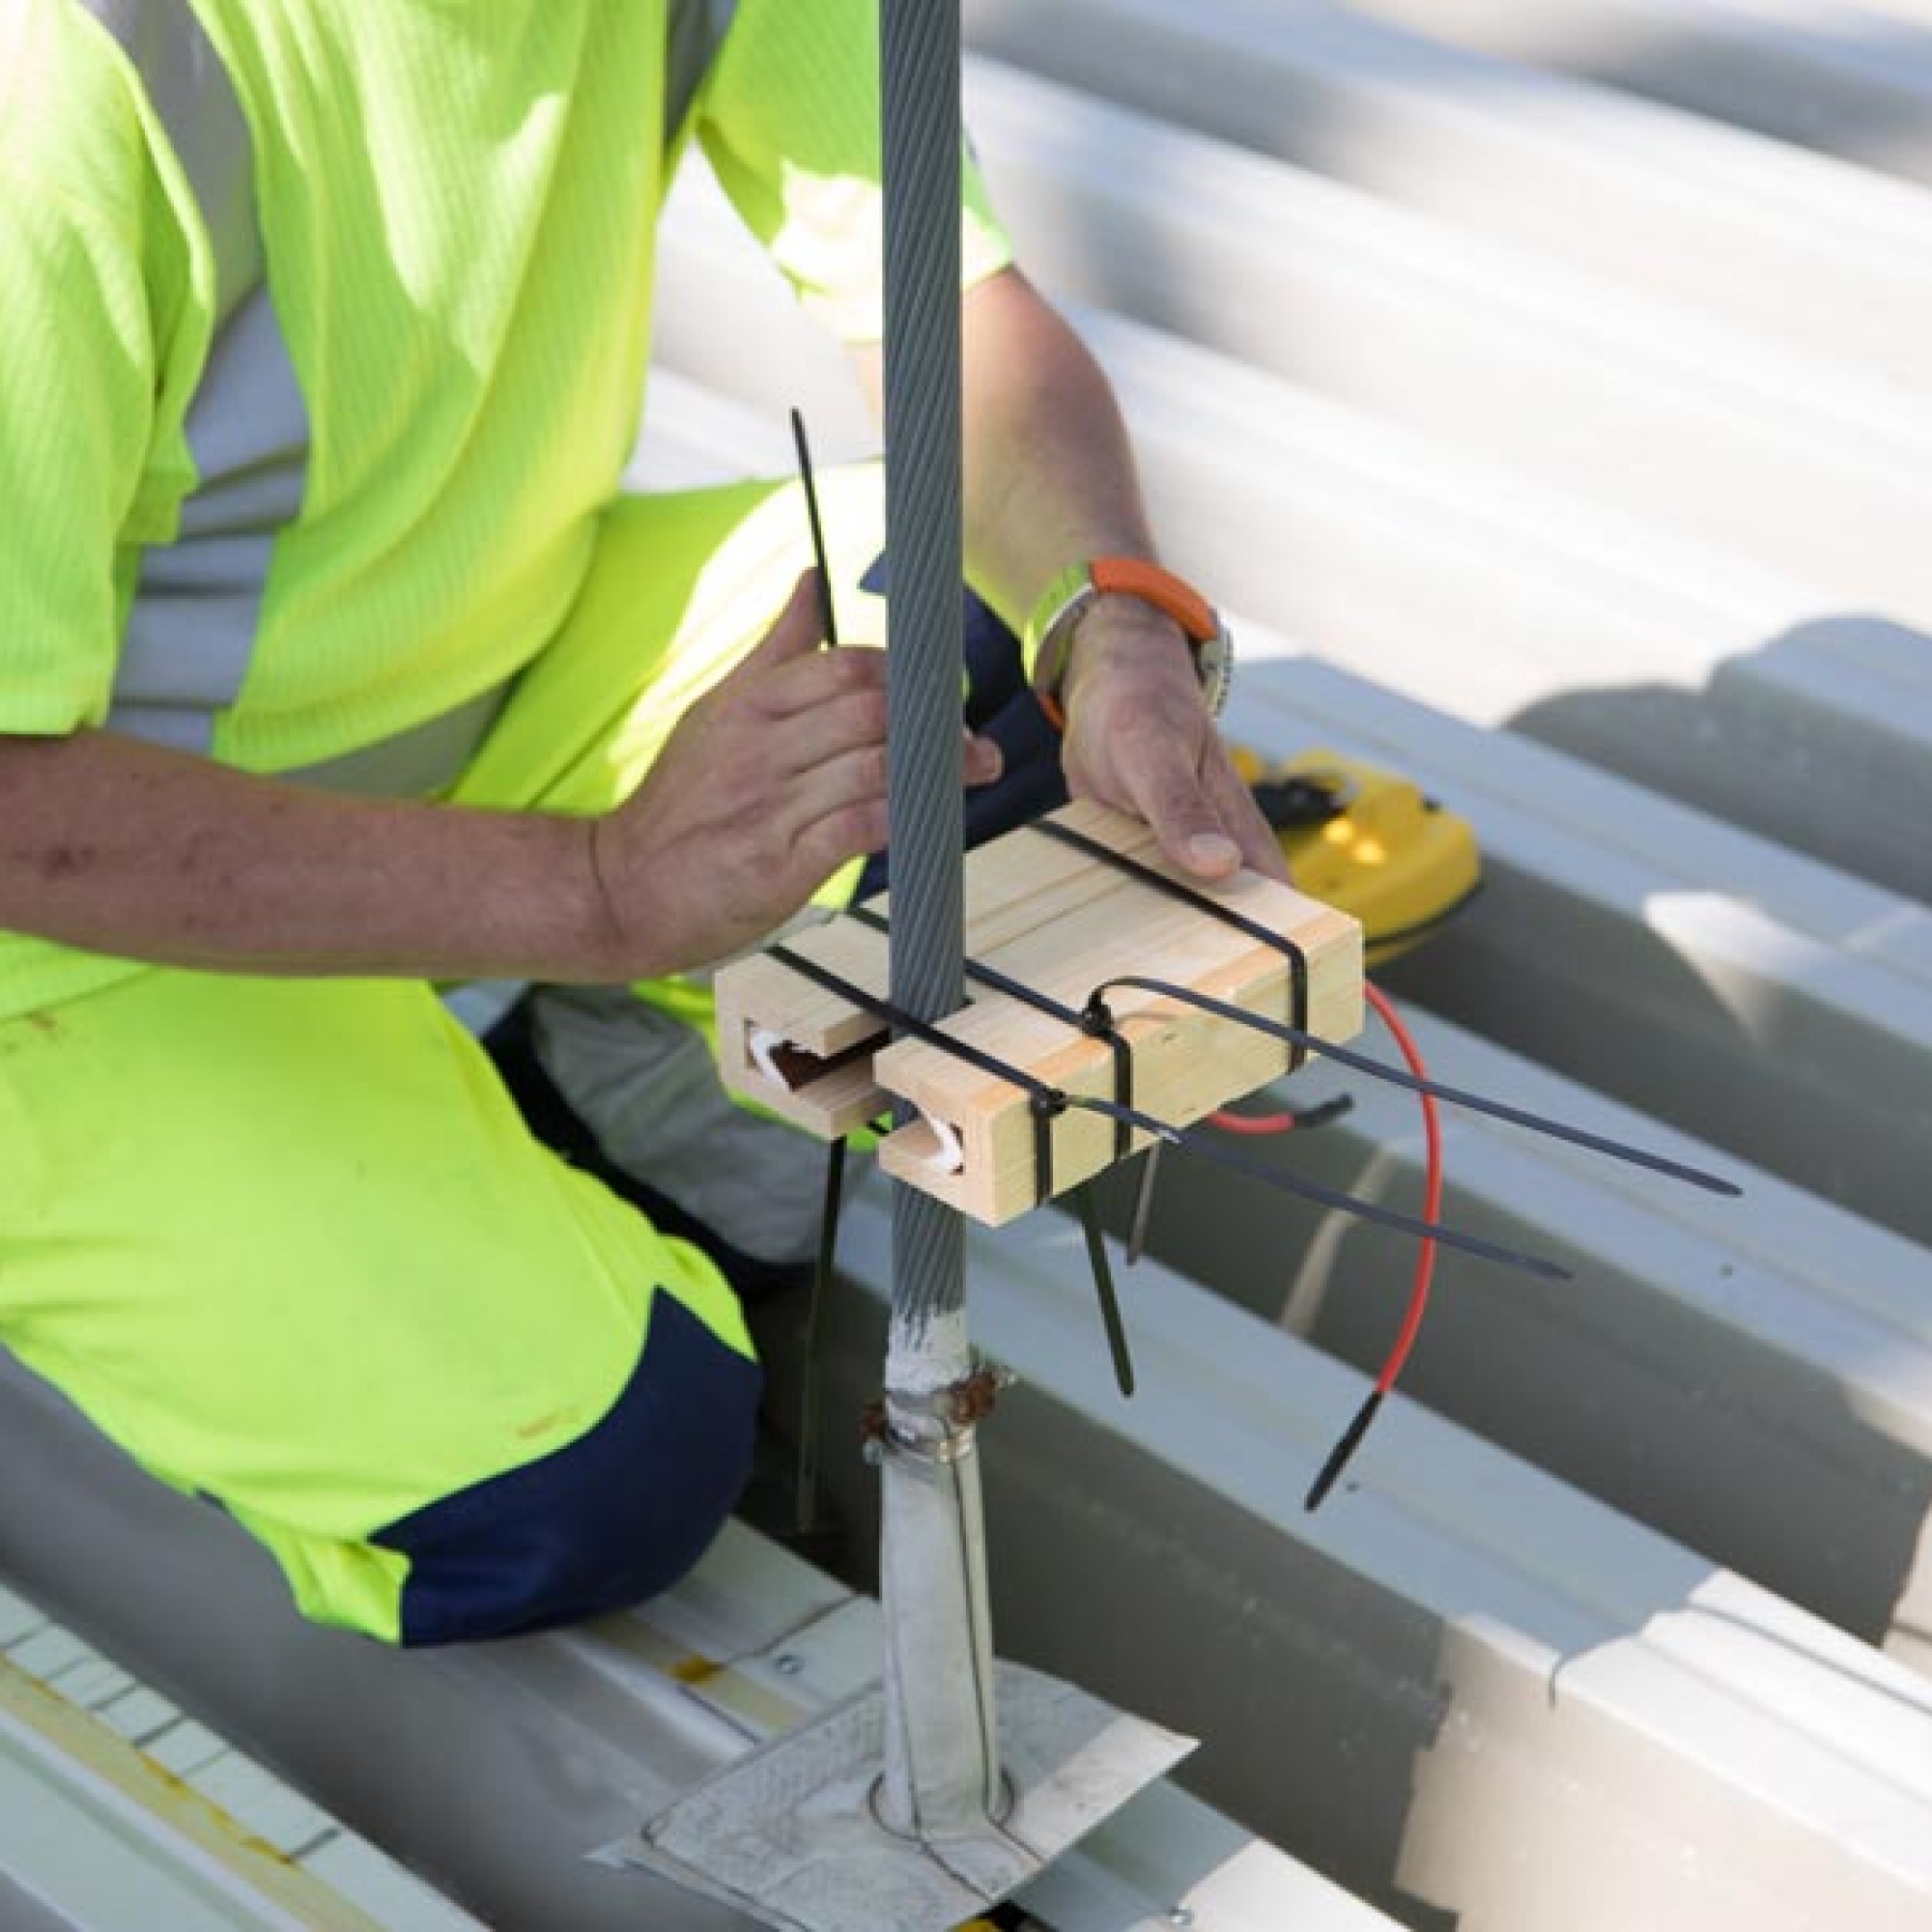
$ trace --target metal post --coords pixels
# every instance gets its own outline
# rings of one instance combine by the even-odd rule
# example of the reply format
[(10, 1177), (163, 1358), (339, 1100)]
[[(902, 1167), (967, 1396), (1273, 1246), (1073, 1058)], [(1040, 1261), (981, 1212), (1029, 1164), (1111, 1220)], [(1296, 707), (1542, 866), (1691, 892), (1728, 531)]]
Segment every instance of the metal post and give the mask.
[[(890, 813), (894, 908), (891, 973), (893, 1001), (923, 1020), (947, 1016), (963, 1001), (961, 693), (963, 571), (960, 394), (960, 31), (957, 0), (882, 0), (885, 228), (885, 403), (890, 597)], [(883, 1814), (892, 1828), (924, 1839), (971, 1833), (998, 1809), (1000, 1793), (980, 1489), (971, 1423), (953, 1417), (946, 1394), (971, 1373), (965, 1316), (963, 1227), (957, 1214), (916, 1189), (896, 1187), (894, 1202), (894, 1291), (886, 1381), (888, 1432), (882, 1461), (882, 1586), (888, 1634)]]

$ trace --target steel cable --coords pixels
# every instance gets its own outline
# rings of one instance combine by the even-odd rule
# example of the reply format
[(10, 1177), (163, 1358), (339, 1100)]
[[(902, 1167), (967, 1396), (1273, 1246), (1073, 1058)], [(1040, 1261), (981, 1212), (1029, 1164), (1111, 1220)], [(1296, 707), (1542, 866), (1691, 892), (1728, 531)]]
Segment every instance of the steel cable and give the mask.
[[(899, 1009), (930, 1022), (955, 1010), (963, 1001), (963, 803), (959, 696), (963, 657), (960, 321), (960, 43), (957, 6), (925, 0), (886, 0), (882, 8), (887, 550), (890, 557), (889, 813), (895, 918), (891, 949), (891, 1000)], [(934, 1318), (957, 1312), (964, 1302), (964, 1236), (958, 1214), (918, 1190), (899, 1186), (894, 1196), (894, 1325), (898, 1339), (915, 1348)]]

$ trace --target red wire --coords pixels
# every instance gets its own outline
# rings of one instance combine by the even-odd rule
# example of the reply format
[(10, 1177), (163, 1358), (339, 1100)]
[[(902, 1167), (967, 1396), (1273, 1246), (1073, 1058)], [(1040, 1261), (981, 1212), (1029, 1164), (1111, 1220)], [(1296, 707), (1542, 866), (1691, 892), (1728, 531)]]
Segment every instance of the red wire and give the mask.
[[(1401, 1328), (1376, 1381), (1377, 1394), (1388, 1394), (1397, 1380), (1418, 1337), (1427, 1306), (1436, 1252), (1436, 1241), (1426, 1236), (1419, 1245), (1408, 1305)], [(1439, 1115), (1434, 1095), (1424, 1093), (1420, 1096), (1425, 1132), (1426, 1151), (1426, 1179), (1423, 1216), (1433, 1222), (1439, 1220), (1443, 1186), (1443, 1163)], [(1427, 1069), (1415, 1042), (1391, 1003), (1372, 984), (1364, 982), (1365, 995), (1394, 1038), (1407, 1065), (1418, 1078), (1428, 1078)]]
[(1274, 1135), (1292, 1131), (1296, 1124), (1296, 1116), (1289, 1111), (1259, 1115), (1245, 1115), (1223, 1109), (1208, 1115), (1208, 1123), (1217, 1129), (1237, 1135), (1258, 1136)]
[[(1437, 1248), (1435, 1238), (1424, 1237), (1418, 1247), (1409, 1301), (1400, 1329), (1375, 1383), (1378, 1394), (1387, 1395), (1399, 1378), (1419, 1334), (1428, 1304)], [(1443, 1162), (1439, 1115), (1435, 1096), (1422, 1093), (1420, 1099), (1425, 1130), (1426, 1154), (1424, 1218), (1438, 1222), (1443, 1189)], [(1427, 1069), (1414, 1039), (1391, 1003), (1375, 985), (1364, 981), (1364, 994), (1396, 1042), (1408, 1068), (1419, 1078), (1428, 1078)], [(1238, 1135), (1259, 1136), (1285, 1133), (1296, 1126), (1296, 1115), (1286, 1112), (1248, 1116), (1222, 1109), (1207, 1117), (1216, 1129)]]

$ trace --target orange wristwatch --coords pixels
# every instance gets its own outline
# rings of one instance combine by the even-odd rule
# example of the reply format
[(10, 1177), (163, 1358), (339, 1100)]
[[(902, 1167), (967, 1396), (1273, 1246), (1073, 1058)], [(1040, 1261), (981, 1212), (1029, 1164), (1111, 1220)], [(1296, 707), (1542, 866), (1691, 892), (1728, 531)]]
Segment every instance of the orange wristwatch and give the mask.
[(1233, 645), (1227, 626), (1215, 608), (1186, 582), (1157, 564), (1132, 557), (1108, 556), (1092, 558), (1068, 568), (1047, 587), (1029, 621), (1024, 639), (1025, 662), (1036, 696), (1056, 728), (1064, 728), (1065, 719), (1060, 700), (1075, 629), (1098, 596), (1116, 594), (1138, 597), (1175, 619), (1188, 639), (1203, 694), (1211, 714), (1219, 716), (1232, 676)]

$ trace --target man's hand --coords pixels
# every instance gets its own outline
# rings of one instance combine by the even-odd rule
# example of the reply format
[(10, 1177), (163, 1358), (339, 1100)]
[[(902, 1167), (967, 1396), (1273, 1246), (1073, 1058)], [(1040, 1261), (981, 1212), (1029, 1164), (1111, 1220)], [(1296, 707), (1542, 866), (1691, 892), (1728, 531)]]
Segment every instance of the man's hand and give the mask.
[(1234, 768), (1206, 705), (1180, 628), (1161, 612), (1131, 597), (1102, 596), (1082, 619), (1062, 694), (1067, 721), (1063, 759), (1071, 791), (1142, 817), (1155, 833), (1168, 858), (1206, 881), (1227, 877), (1242, 865), (1286, 882), (1290, 874), (1276, 838)]
[[(764, 641), (681, 719), (637, 794), (592, 827), (592, 852), (621, 978), (639, 978), (706, 963), (758, 941), (788, 919), (841, 864), (881, 849), (887, 835), (886, 654), (871, 649), (821, 649), (815, 575), (807, 572)], [(999, 774), (997, 747), (970, 738), (965, 752), (968, 782), (986, 782)]]

